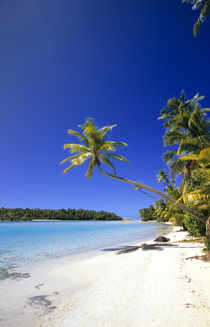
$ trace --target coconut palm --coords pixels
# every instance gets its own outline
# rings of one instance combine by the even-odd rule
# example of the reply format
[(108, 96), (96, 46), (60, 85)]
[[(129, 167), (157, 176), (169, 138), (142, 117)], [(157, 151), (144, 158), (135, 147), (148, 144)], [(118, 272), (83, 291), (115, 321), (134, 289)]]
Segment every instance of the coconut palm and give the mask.
[[(207, 220), (202, 215), (195, 211), (187, 207), (181, 203), (176, 203), (175, 199), (168, 195), (142, 183), (126, 179), (117, 175), (116, 170), (111, 160), (112, 159), (123, 161), (129, 163), (129, 161), (124, 157), (120, 155), (114, 153), (118, 148), (123, 146), (123, 147), (128, 145), (123, 142), (116, 142), (107, 140), (108, 133), (117, 125), (107, 126), (99, 129), (95, 124), (93, 120), (87, 119), (84, 125), (78, 125), (82, 129), (82, 133), (73, 130), (69, 130), (68, 133), (78, 137), (80, 141), (80, 144), (65, 144), (63, 149), (70, 149), (71, 156), (68, 157), (61, 162), (62, 164), (67, 162), (71, 162), (70, 166), (63, 171), (66, 173), (72, 168), (77, 167), (85, 162), (89, 159), (89, 167), (86, 174), (88, 178), (92, 177), (94, 169), (97, 167), (102, 174), (111, 178), (121, 181), (125, 182), (134, 186), (142, 188), (154, 193), (166, 199), (183, 210), (193, 215), (198, 219), (202, 221)], [(106, 164), (113, 170), (113, 174), (104, 171), (101, 164)]]
[(160, 173), (156, 176), (158, 180), (158, 183), (162, 181), (163, 182), (165, 186), (170, 183), (169, 177), (165, 169), (162, 169), (158, 171)]
[(160, 199), (160, 200), (154, 202), (154, 207), (158, 222), (159, 220), (160, 222), (162, 218), (162, 214), (166, 209), (166, 201), (165, 203), (164, 199)]
[(207, 108), (201, 109), (198, 102), (204, 98), (199, 96), (198, 92), (190, 101), (185, 99), (184, 91), (182, 91), (180, 99), (174, 98), (168, 100), (167, 107), (162, 110), (160, 119), (163, 119), (167, 122), (163, 123), (167, 130), (164, 137), (164, 145), (167, 146), (173, 147), (177, 146), (177, 149), (167, 150), (164, 156), (165, 162), (170, 165), (171, 172), (172, 176), (183, 174), (183, 181), (181, 187), (182, 192), (185, 193), (188, 191), (188, 182), (190, 179), (191, 171), (196, 163), (194, 160), (180, 161), (179, 156), (186, 154), (198, 154), (203, 149), (207, 147), (210, 141), (209, 130), (209, 123), (205, 120), (206, 112), (210, 110)]

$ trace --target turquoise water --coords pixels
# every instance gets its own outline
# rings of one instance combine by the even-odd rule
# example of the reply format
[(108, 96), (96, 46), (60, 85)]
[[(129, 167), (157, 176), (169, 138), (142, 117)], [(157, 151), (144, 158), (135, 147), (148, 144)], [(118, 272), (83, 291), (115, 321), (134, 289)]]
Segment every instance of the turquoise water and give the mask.
[(54, 260), (60, 258), (78, 256), (85, 253), (89, 253), (92, 251), (101, 251), (113, 246), (119, 246), (130, 245), (153, 238), (167, 231), (171, 227), (165, 224), (153, 223), (127, 222), (116, 221), (114, 222), (90, 221), (74, 221), (46, 222), (0, 222), (0, 264), (3, 270), (5, 277), (5, 269), (21, 267), (28, 264), (33, 265), (40, 263)]

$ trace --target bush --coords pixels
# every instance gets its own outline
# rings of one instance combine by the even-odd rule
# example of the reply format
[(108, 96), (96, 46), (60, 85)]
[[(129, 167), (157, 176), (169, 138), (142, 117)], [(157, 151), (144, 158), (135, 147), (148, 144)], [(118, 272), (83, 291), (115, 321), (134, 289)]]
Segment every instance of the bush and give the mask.
[(194, 217), (188, 214), (185, 214), (184, 220), (184, 224), (186, 228), (189, 232), (191, 235), (196, 236), (201, 236), (205, 235), (206, 231), (206, 226), (204, 222), (200, 221)]
[(171, 222), (176, 226), (180, 226), (185, 227), (184, 225), (183, 218), (183, 214), (177, 214), (173, 216), (169, 219), (169, 222)]
[(206, 247), (209, 252), (210, 250), (210, 238), (206, 237), (205, 238), (204, 242)]

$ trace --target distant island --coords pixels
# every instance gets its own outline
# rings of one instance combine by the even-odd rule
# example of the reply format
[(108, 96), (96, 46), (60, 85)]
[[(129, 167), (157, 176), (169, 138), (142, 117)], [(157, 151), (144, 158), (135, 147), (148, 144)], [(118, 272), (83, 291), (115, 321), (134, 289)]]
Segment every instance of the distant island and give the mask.
[(38, 209), (40, 208), (32, 209), (28, 208), (24, 209), (20, 208), (0, 208), (0, 221), (31, 221), (35, 219), (38, 220), (122, 220), (122, 218), (114, 213), (110, 212), (81, 209)]

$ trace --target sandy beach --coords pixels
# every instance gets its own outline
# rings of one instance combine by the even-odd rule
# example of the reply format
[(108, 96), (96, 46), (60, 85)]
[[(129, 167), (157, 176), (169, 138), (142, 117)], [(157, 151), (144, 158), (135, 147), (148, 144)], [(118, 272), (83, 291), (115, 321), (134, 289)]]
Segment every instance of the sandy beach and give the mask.
[(32, 278), (27, 278), (11, 283), (2, 290), (2, 295), (5, 299), (2, 303), (0, 327), (13, 327), (19, 325), (23, 327), (31, 326), (36, 327), (118, 327), (195, 327), (200, 326), (205, 327), (210, 326), (210, 263), (188, 258), (197, 255), (202, 255), (203, 243), (180, 242), (177, 241), (189, 238), (188, 233), (175, 228), (174, 232), (167, 235), (170, 239), (170, 243), (156, 243), (152, 241), (125, 248), (108, 249), (101, 255), (71, 263), (65, 263), (56, 268), (50, 268), (42, 274), (33, 274)]
[[(41, 326), (72, 327), (94, 327), (98, 326), (111, 327), (119, 326), (124, 327), (169, 327), (195, 327), (200, 326), (205, 327), (210, 326), (210, 264), (201, 260), (191, 259), (185, 260), (193, 256), (202, 254), (203, 245), (199, 243), (175, 243), (188, 237), (186, 232), (176, 231), (168, 235), (171, 243), (160, 243), (148, 242), (142, 246), (133, 247), (120, 253), (112, 249), (104, 255), (61, 267), (50, 272), (51, 278), (62, 279), (66, 284), (65, 295), (60, 303), (58, 296), (55, 302), (58, 309), (42, 318)], [(72, 295), (71, 288), (73, 283), (75, 288)]]

